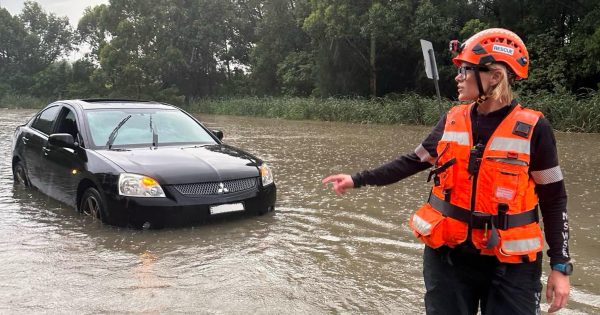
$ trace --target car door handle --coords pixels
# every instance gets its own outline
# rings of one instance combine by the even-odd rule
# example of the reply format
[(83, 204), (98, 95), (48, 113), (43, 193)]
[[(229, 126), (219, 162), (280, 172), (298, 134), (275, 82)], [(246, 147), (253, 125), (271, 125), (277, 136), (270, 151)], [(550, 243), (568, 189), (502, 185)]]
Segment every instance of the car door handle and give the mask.
[(44, 155), (47, 155), (49, 151), (50, 153), (51, 149), (48, 148), (44, 146), (45, 147), (42, 147), (43, 152), (44, 150)]
[(29, 140), (30, 139), (26, 137), (22, 137), (22, 141), (25, 146)]

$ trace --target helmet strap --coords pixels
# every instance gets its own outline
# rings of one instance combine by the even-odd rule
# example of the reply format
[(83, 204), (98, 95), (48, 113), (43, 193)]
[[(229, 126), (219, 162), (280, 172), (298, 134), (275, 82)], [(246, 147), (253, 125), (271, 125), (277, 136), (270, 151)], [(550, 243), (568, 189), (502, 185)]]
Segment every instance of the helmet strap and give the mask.
[(479, 70), (475, 70), (474, 72), (478, 88), (479, 92), (479, 95), (476, 101), (478, 105), (482, 103), (489, 98), (488, 97), (484, 92)]
[(486, 101), (488, 98), (488, 97), (484, 95), (481, 95), (477, 98), (476, 103), (479, 105)]

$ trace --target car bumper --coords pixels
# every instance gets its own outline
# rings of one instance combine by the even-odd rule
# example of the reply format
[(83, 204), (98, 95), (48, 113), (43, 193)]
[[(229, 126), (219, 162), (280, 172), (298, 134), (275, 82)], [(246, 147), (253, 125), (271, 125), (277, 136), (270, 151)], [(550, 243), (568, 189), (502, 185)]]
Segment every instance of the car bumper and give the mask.
[[(230, 216), (236, 216), (252, 214), (263, 214), (274, 210), (276, 197), (276, 186), (273, 184), (254, 191), (196, 198), (183, 196), (172, 189), (165, 188), (166, 198), (149, 198), (114, 196), (107, 196), (107, 214), (106, 219), (108, 223), (120, 226), (126, 226), (141, 227), (145, 225), (156, 228), (167, 226), (184, 226)], [(245, 210), (236, 212), (212, 215), (209, 210), (212, 205), (242, 203)]]

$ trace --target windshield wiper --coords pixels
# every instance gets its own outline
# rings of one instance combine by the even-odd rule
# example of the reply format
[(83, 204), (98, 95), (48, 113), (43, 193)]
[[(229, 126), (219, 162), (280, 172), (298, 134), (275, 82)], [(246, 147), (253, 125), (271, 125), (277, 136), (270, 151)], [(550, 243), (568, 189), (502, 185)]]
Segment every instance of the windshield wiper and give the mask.
[(150, 120), (149, 125), (150, 123), (150, 130), (151, 128), (153, 138), (152, 139), (152, 146), (156, 148), (158, 147), (158, 135), (152, 121), (152, 115), (150, 115)]
[(117, 126), (113, 129), (106, 144), (107, 145), (109, 150), (111, 149), (112, 145), (115, 140), (119, 129), (130, 119), (132, 115), (128, 115), (128, 116), (121, 120)]
[(210, 145), (214, 145), (209, 143), (208, 143), (206, 144), (202, 144), (187, 146), (180, 147), (180, 149), (196, 148), (200, 148), (205, 147)]

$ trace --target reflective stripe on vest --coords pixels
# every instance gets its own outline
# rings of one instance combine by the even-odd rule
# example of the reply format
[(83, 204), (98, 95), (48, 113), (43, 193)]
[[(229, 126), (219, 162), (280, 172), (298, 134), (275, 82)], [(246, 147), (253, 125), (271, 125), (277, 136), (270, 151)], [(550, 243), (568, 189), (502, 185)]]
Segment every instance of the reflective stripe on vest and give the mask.
[(536, 238), (523, 239), (519, 240), (507, 240), (502, 242), (503, 244), (502, 246), (505, 251), (514, 252), (523, 252), (535, 250), (541, 246), (541, 239), (536, 237)]
[(490, 150), (494, 150), (507, 151), (522, 153), (530, 155), (530, 141), (526, 139), (518, 139), (502, 137), (494, 137), (489, 147)]
[(440, 141), (447, 141), (458, 142), (458, 144), (463, 145), (469, 145), (469, 133), (467, 132), (446, 131), (445, 131), (444, 131), (443, 135)]
[(412, 223), (413, 221), (413, 226), (417, 231), (418, 232), (423, 235), (429, 235), (431, 231), (432, 225), (422, 218), (415, 214), (413, 216)]
[(433, 165), (436, 159), (437, 158), (432, 157), (429, 153), (423, 146), (421, 143), (414, 151), (415, 154), (419, 157), (421, 162), (427, 162)]

